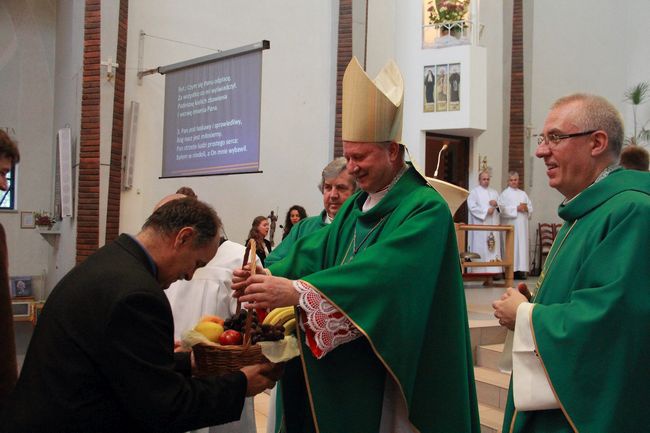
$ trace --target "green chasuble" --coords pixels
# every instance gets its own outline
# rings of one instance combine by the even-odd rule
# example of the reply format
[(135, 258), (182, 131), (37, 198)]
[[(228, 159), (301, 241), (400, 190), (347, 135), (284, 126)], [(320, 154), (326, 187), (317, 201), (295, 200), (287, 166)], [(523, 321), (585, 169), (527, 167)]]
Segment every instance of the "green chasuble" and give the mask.
[(479, 432), (479, 425), (466, 308), (454, 228), (449, 209), (440, 195), (410, 167), (379, 203), (367, 212), (360, 210), (368, 195), (360, 191), (347, 200), (331, 224), (299, 240), (286, 258), (270, 267), (272, 274), (306, 281), (348, 317), (365, 336), (339, 346), (320, 359), (314, 357), (302, 337), (302, 357), (287, 366), (282, 383), (284, 408), (283, 430), (289, 433), (315, 431), (322, 433), (377, 433), (380, 424), (384, 387), (387, 375), (396, 380), (411, 423), (418, 432)]
[(324, 210), (319, 214), (321, 215), (306, 218), (300, 221), (295, 225), (292, 228), (287, 237), (283, 239), (281, 243), (265, 258), (265, 265), (268, 267), (285, 257), (293, 246), (297, 240), (325, 226), (326, 211)]
[(532, 314), (533, 334), (537, 351), (562, 409), (520, 412), (514, 410), (511, 390), (504, 420), (503, 432), (564, 432), (577, 431), (586, 433), (637, 432), (650, 431), (648, 416), (650, 385), (650, 179), (650, 173), (618, 169), (589, 187), (568, 203), (559, 207), (559, 215), (565, 221), (548, 256), (542, 282), (535, 299)]

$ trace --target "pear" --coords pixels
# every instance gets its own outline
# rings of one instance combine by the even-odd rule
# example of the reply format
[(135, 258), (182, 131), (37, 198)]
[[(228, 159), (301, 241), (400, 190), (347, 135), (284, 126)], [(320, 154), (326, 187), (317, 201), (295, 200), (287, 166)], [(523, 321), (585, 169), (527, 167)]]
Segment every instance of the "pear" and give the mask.
[(209, 321), (202, 321), (195, 326), (194, 330), (202, 334), (209, 340), (213, 342), (217, 342), (219, 338), (224, 331), (224, 328), (221, 324)]

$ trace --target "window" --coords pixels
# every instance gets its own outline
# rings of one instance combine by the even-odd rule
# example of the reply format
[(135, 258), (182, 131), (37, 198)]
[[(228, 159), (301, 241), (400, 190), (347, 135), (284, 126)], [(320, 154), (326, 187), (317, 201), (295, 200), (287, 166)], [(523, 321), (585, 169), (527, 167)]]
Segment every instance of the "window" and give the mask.
[(11, 170), (7, 174), (6, 178), (7, 180), (7, 191), (0, 191), (0, 210), (15, 210), (15, 186), (14, 184), (16, 168), (13, 164)]

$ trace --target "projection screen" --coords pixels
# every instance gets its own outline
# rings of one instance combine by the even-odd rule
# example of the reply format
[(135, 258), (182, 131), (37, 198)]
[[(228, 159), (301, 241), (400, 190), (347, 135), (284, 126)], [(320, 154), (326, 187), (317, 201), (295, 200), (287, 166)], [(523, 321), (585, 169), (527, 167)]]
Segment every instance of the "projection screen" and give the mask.
[(268, 40), (259, 43), (159, 68), (159, 72), (166, 75), (165, 84), (162, 178), (258, 172), (260, 151), (260, 118), (262, 51), (270, 47)]

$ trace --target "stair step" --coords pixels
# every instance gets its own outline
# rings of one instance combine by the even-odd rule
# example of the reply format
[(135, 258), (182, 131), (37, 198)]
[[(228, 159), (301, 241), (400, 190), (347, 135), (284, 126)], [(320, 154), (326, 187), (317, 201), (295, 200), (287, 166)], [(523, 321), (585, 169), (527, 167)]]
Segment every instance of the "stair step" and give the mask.
[(483, 367), (489, 368), (497, 370), (498, 368), (499, 361), (501, 358), (504, 346), (504, 344), (500, 343), (498, 344), (482, 345), (478, 346), (477, 351), (477, 365)]
[(501, 433), (502, 428), (504, 413), (503, 409), (496, 408), (491, 406), (479, 403), (478, 405), (481, 428), (481, 433)]
[(480, 403), (503, 409), (506, 405), (510, 378), (510, 374), (500, 372), (489, 368), (476, 366), (474, 371), (478, 401)]
[(485, 345), (490, 345), (504, 343), (506, 338), (507, 330), (505, 327), (499, 325), (497, 320), (477, 320), (473, 321), (470, 321), (470, 335), (472, 351), (475, 361), (476, 359), (478, 350), (478, 346)]

